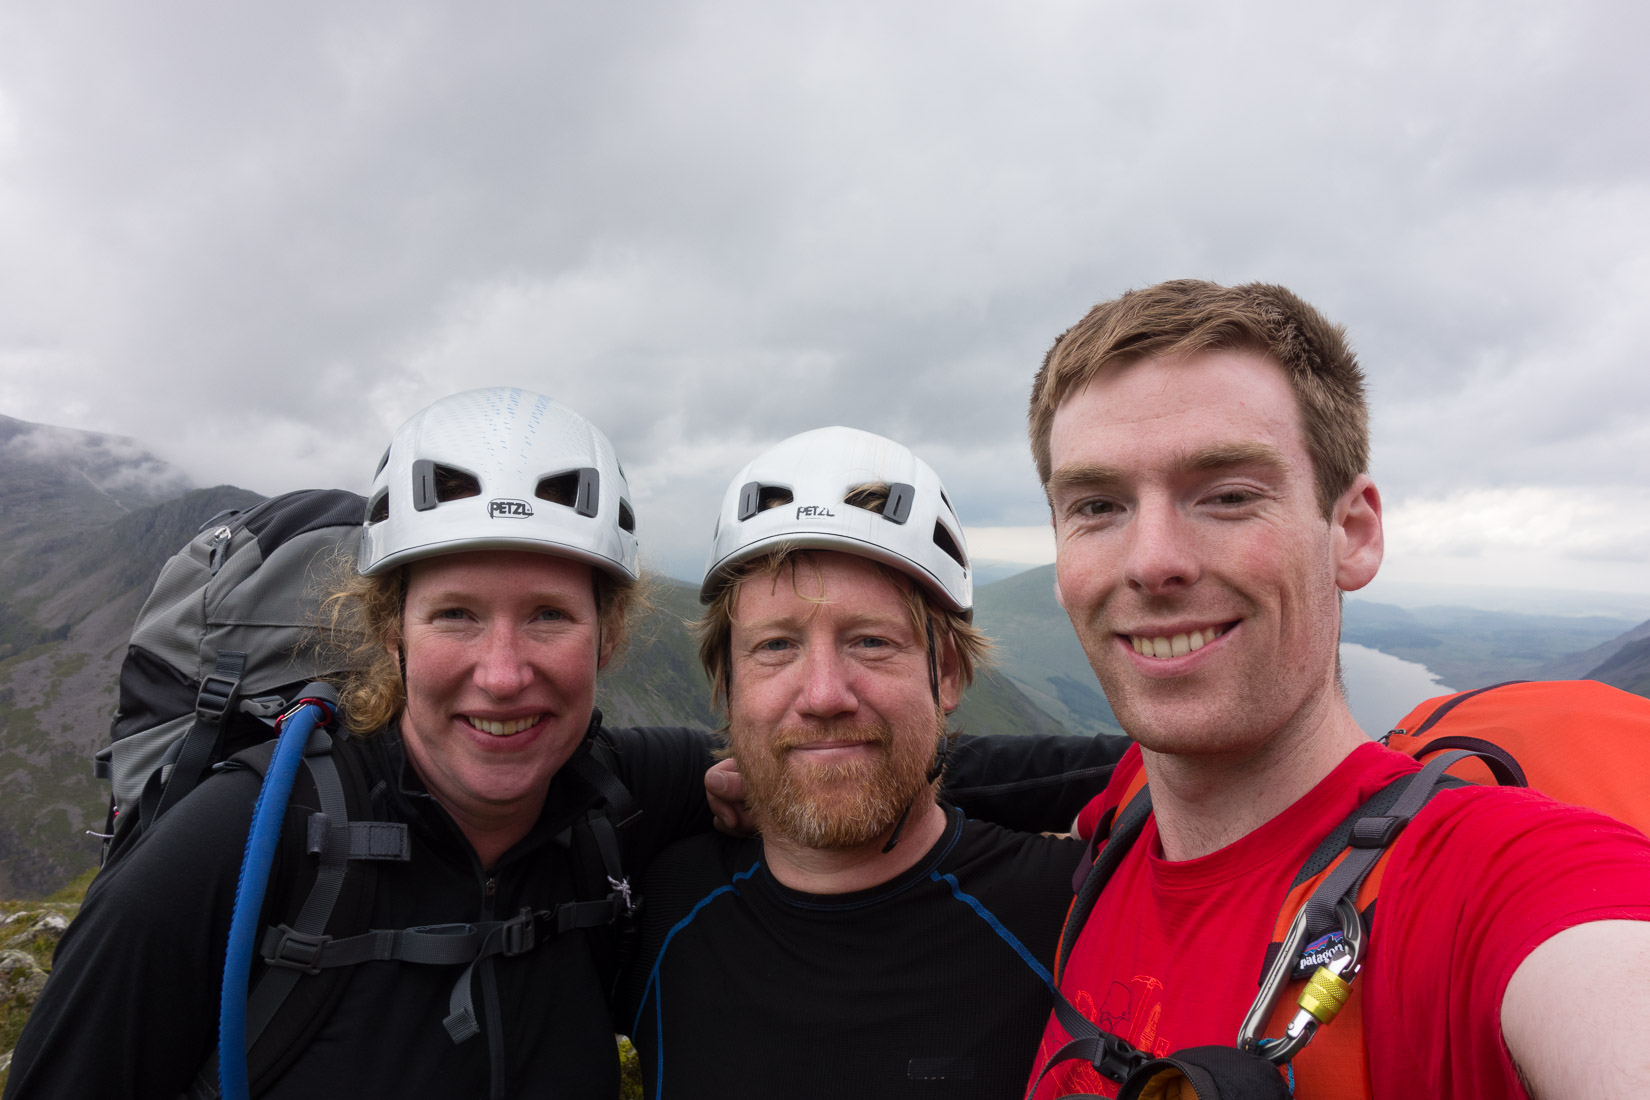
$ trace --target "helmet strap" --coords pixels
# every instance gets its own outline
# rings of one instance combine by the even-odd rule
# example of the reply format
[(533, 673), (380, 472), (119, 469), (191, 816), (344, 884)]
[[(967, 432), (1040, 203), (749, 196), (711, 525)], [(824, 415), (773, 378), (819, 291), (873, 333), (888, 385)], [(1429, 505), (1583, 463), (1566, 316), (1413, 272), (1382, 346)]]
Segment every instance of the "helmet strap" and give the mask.
[(898, 841), (915, 800), (913, 799), (902, 812), (887, 842), (881, 850), (883, 854), (887, 854), (894, 848)]
[(932, 697), (938, 707), (940, 701), (938, 679), (937, 654), (931, 617), (925, 613), (924, 622), (927, 644), (928, 668)]

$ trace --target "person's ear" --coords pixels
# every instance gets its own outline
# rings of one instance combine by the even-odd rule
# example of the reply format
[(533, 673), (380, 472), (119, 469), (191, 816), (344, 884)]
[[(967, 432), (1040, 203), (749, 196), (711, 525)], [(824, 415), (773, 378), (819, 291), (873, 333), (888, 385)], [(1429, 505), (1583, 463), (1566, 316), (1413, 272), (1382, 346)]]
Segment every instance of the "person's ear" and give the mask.
[(1384, 534), (1382, 522), (1382, 505), (1379, 491), (1368, 474), (1361, 474), (1337, 502), (1332, 513), (1331, 522), (1337, 586), (1341, 591), (1355, 591), (1367, 585), (1376, 576), (1384, 555)]

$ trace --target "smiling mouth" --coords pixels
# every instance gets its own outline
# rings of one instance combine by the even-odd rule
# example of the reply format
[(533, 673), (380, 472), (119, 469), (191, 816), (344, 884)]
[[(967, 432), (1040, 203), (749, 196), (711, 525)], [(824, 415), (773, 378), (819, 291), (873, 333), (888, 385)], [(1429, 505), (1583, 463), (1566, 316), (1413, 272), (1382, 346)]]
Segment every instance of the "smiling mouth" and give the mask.
[(1150, 658), (1163, 659), (1182, 656), (1201, 648), (1227, 632), (1233, 624), (1223, 624), (1195, 631), (1165, 636), (1122, 635), (1131, 645), (1137, 654)]
[(465, 722), (477, 730), (494, 737), (507, 737), (531, 728), (544, 719), (545, 715), (539, 714), (518, 719), (498, 721), (472, 716), (462, 716)]

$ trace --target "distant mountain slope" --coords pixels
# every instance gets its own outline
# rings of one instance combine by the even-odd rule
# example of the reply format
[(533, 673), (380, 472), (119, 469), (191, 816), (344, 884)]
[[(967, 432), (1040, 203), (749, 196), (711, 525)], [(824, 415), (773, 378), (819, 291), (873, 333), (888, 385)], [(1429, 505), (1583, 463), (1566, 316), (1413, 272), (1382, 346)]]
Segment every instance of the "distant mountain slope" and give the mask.
[(35, 544), (35, 557), (13, 575), (0, 628), (0, 896), (36, 896), (56, 888), (97, 860), (97, 846), (84, 832), (102, 827), (108, 787), (92, 775), (91, 754), (106, 741), (115, 704), (118, 673), (133, 621), (165, 559), (192, 536), (203, 521), (227, 507), (246, 507), (262, 498), (231, 486), (191, 491), (178, 499), (120, 514), (115, 521), (61, 529)]
[(1048, 564), (976, 589), (975, 622), (998, 643), (994, 655), (998, 672), (1013, 682), (1035, 706), (1056, 719), (1072, 731), (1086, 733), (1121, 733), (1066, 615), (1053, 597), (1054, 566)]
[[(51, 428), (0, 416), (0, 897), (41, 896), (96, 863), (99, 844), (85, 834), (104, 825), (108, 787), (92, 776), (91, 755), (106, 742), (117, 697), (118, 673), (133, 622), (163, 563), (219, 511), (249, 507), (263, 498), (233, 486), (191, 490), (179, 474), (128, 439)], [(628, 655), (598, 680), (598, 702), (611, 724), (718, 725), (686, 623), (700, 611), (694, 588), (666, 580), (656, 585), (654, 610), (640, 621)], [(1009, 677), (987, 672), (967, 694), (952, 723), (973, 733), (1066, 732), (1060, 722), (1042, 710)]]
[(1484, 611), (1459, 607), (1402, 608), (1349, 597), (1344, 606), (1342, 639), (1424, 665), (1458, 691), (1512, 679), (1544, 678), (1541, 673), (1552, 661), (1611, 641), (1621, 633), (1622, 621), (1600, 617), (1579, 618)]
[(1600, 681), (1623, 690), (1650, 697), (1650, 636), (1644, 636), (1621, 647), (1605, 661), (1588, 672), (1584, 678)]
[(1599, 678), (1592, 675), (1592, 671), (1607, 662), (1631, 643), (1650, 638), (1650, 621), (1646, 621), (1608, 641), (1581, 652), (1561, 657), (1543, 666), (1534, 678), (1555, 680), (1560, 679)]

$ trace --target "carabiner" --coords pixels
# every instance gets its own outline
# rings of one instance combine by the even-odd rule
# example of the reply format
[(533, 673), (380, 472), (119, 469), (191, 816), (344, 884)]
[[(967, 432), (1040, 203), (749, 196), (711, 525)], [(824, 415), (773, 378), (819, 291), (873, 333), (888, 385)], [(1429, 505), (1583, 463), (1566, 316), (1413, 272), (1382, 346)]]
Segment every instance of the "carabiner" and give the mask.
[(1281, 1037), (1270, 1038), (1263, 1035), (1283, 991), (1300, 957), (1306, 933), (1304, 906), (1293, 922), (1283, 944), (1263, 980), (1261, 990), (1245, 1018), (1238, 1037), (1238, 1048), (1257, 1054), (1280, 1066), (1288, 1062), (1310, 1041), (1318, 1027), (1334, 1019), (1350, 994), (1350, 984), (1361, 968), (1365, 945), (1364, 924), (1353, 900), (1343, 897), (1336, 903), (1336, 913), (1348, 952), (1331, 962), (1317, 968), (1299, 998), (1300, 1009)]

